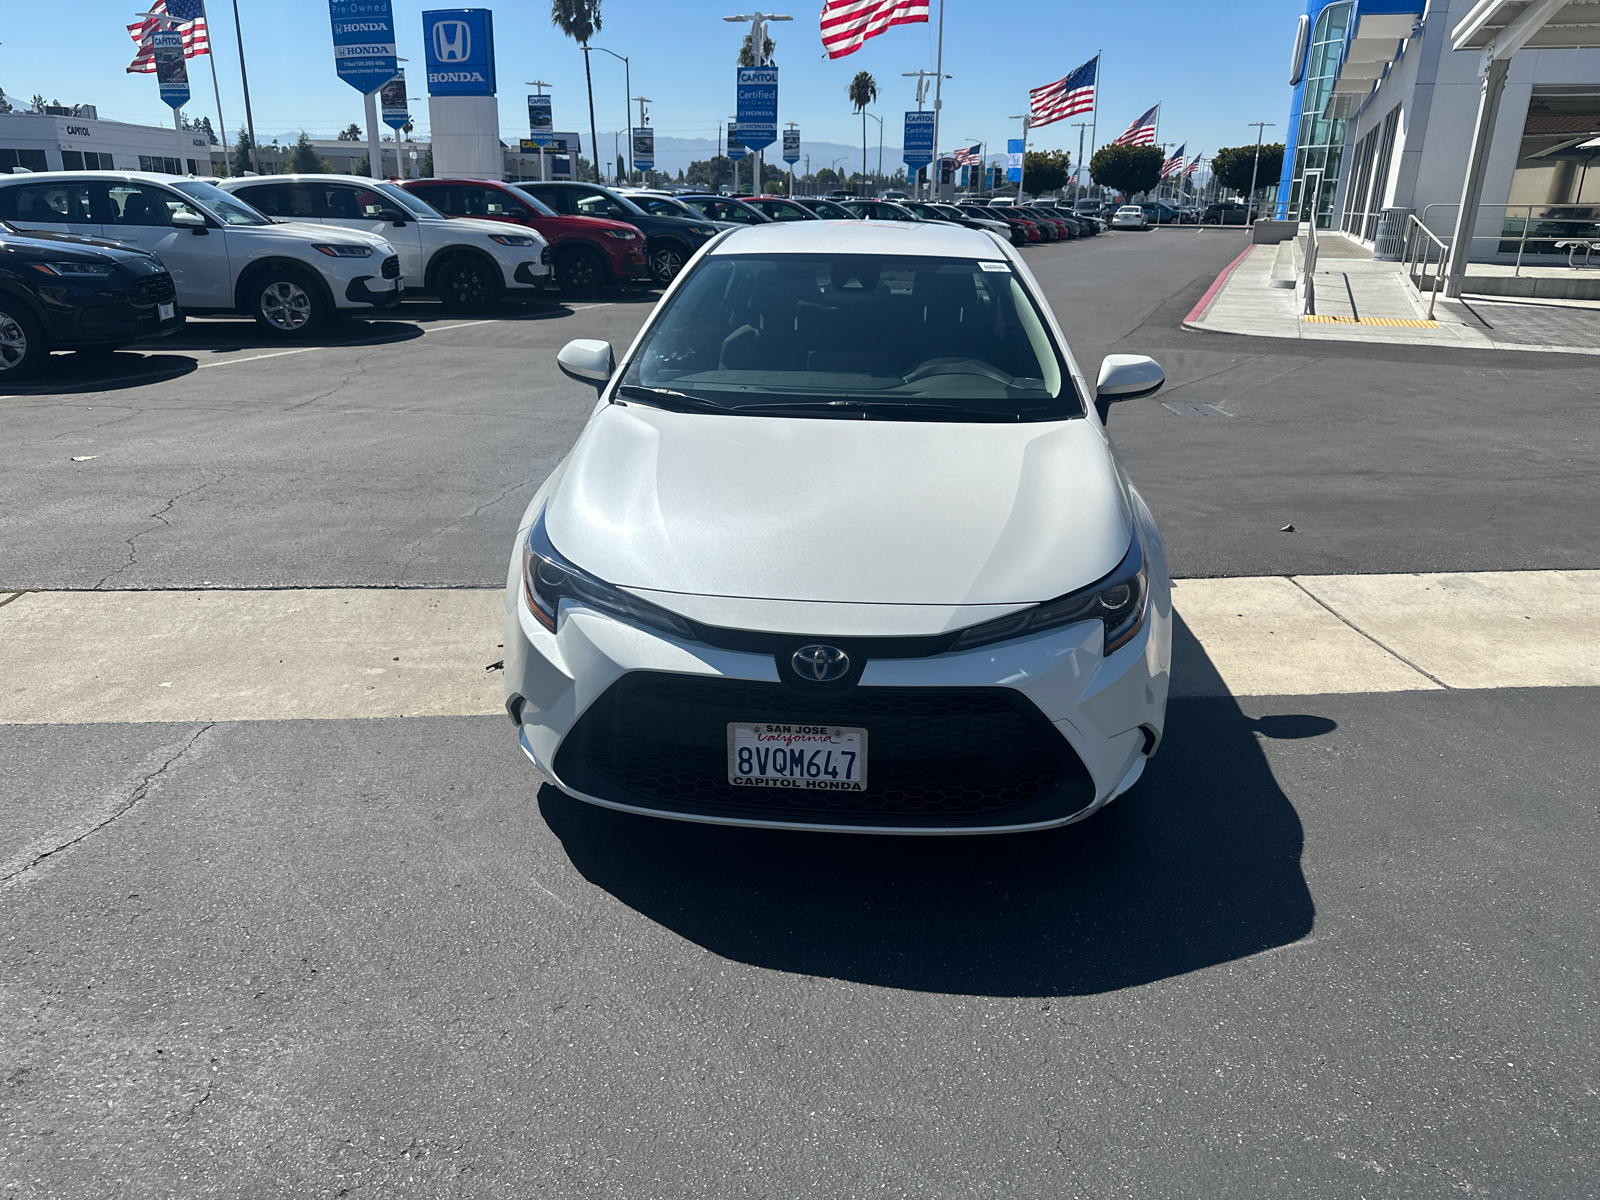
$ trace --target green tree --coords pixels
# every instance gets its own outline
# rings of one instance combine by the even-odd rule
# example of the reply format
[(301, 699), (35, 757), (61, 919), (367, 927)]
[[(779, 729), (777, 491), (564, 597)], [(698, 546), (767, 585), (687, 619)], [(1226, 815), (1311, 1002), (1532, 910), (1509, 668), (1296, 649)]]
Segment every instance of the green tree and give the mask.
[(752, 34), (747, 32), (744, 37), (738, 57), (738, 65), (742, 67), (751, 67), (770, 64), (775, 48), (775, 44), (769, 35), (763, 37), (763, 50), (761, 58), (758, 63), (753, 50)]
[(1259, 167), (1256, 162), (1257, 147), (1253, 144), (1237, 147), (1218, 149), (1211, 163), (1213, 174), (1222, 185), (1244, 194), (1249, 190), (1254, 170), (1258, 192), (1268, 185), (1276, 187), (1282, 171), (1285, 148), (1282, 143), (1261, 145)]
[(365, 139), (358, 125), (354, 121), (344, 129), (339, 132), (336, 140), (350, 142), (359, 142)]
[(6, 96), (3, 88), (0, 88), (0, 114), (13, 112), (14, 110), (12, 105)]
[(330, 165), (319, 157), (307, 133), (302, 129), (285, 163), (286, 172), (296, 174), (329, 173)]
[(434, 174), (433, 152), (430, 144), (422, 153), (418, 161), (418, 178), (432, 178)]
[(1030, 151), (1025, 155), (1023, 175), (1023, 186), (1034, 195), (1058, 191), (1066, 185), (1070, 175), (1071, 165), (1069, 156), (1063, 150), (1047, 151)]
[[(583, 47), (591, 127), (591, 146), (598, 148), (598, 141), (594, 112), (593, 91), (588, 49), (588, 44), (593, 35), (601, 29), (601, 0), (552, 0), (551, 13), (552, 24)], [(600, 180), (598, 165), (595, 169), (596, 183)]]
[(829, 190), (837, 189), (842, 181), (840, 175), (831, 168), (821, 168), (815, 173), (814, 180), (816, 186)]
[(237, 134), (231, 173), (235, 176), (242, 176), (254, 170), (252, 163), (252, 153), (254, 145), (246, 128), (241, 127)]
[(863, 165), (861, 173), (863, 177), (867, 175), (867, 143), (866, 106), (877, 99), (877, 89), (875, 81), (870, 73), (864, 70), (857, 72), (847, 87), (847, 96), (862, 117), (863, 147)]
[(692, 161), (685, 173), (680, 176), (684, 182), (701, 186), (711, 191), (715, 191), (732, 180), (734, 161), (724, 155), (717, 155), (708, 160)]
[(1125, 195), (1149, 191), (1159, 182), (1161, 166), (1164, 160), (1164, 153), (1159, 146), (1134, 146), (1110, 144), (1102, 147), (1093, 156), (1090, 163), (1090, 175), (1095, 183), (1115, 190)]

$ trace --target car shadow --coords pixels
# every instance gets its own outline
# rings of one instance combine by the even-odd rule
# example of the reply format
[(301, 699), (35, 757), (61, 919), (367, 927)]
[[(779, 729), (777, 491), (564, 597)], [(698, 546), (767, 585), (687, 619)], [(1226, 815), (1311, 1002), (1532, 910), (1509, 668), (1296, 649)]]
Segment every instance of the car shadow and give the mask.
[(163, 354), (172, 351), (195, 353), (201, 355), (257, 350), (268, 352), (316, 347), (379, 345), (409, 341), (423, 336), (423, 331), (409, 320), (389, 318), (352, 318), (328, 323), (310, 337), (280, 338), (265, 332), (254, 319), (224, 316), (190, 319), (183, 329), (158, 342), (144, 344), (149, 349), (158, 349)]
[(1148, 983), (1293, 943), (1311, 931), (1315, 907), (1300, 868), (1303, 834), (1298, 815), (1274, 778), (1258, 738), (1318, 736), (1336, 725), (1315, 715), (1249, 716), (1225, 693), (1172, 701), (1163, 743), (1134, 791), (1080, 825), (1042, 833), (987, 837), (912, 838), (783, 832), (698, 825), (621, 813), (577, 802), (547, 783), (539, 793), (540, 810), (582, 875), (643, 915), (725, 958), (772, 969), (903, 989), (968, 995), (1047, 996), (1096, 994)]
[(58, 352), (51, 355), (40, 371), (24, 382), (0, 384), (5, 394), (18, 396), (63, 395), (114, 391), (145, 386), (180, 377), (195, 371), (199, 364), (194, 358), (179, 354), (126, 351), (115, 353), (87, 354), (75, 352)]

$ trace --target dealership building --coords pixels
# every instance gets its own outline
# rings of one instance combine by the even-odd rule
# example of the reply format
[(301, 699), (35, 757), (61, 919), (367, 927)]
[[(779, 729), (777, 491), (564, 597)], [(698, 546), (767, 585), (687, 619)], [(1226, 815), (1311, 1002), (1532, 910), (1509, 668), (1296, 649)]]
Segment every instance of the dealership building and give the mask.
[[(1531, 244), (1521, 233), (1544, 222), (1568, 222), (1575, 236), (1580, 222), (1600, 216), (1600, 170), (1589, 171), (1590, 160), (1600, 155), (1600, 49), (1570, 48), (1594, 44), (1600, 32), (1578, 9), (1600, 10), (1600, 4), (1569, 4), (1535, 35), (1516, 27), (1515, 20), (1534, 6), (1507, 0), (1310, 0), (1297, 30), (1289, 82), (1294, 86), (1277, 204), (1280, 214), (1306, 219), (1313, 207), (1319, 227), (1339, 230), (1370, 245), (1385, 241), (1384, 232), (1400, 233), (1407, 214), (1450, 241), (1471, 161), (1481, 188), (1470, 250), (1474, 262), (1555, 251), (1551, 237)], [(1316, 196), (1301, 196), (1307, 171), (1322, 172)], [(1498, 45), (1502, 62), (1491, 66)], [(1482, 103), (1493, 92), (1498, 105)]]
[(93, 105), (52, 106), (42, 113), (18, 112), (0, 114), (0, 174), (20, 168), (33, 171), (89, 170), (106, 169), (204, 175), (212, 174), (212, 146), (205, 132), (100, 120)]

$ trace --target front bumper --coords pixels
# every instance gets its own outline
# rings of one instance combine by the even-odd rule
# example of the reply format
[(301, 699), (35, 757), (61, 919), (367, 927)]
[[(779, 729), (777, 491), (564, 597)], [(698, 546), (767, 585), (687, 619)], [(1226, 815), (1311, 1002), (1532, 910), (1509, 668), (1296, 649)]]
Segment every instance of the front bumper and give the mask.
[(344, 293), (345, 299), (351, 303), (383, 309), (398, 307), (404, 295), (404, 277), (389, 279), (362, 276), (349, 281)]
[[(1012, 642), (919, 658), (868, 657), (858, 685), (844, 693), (799, 692), (784, 680), (775, 656), (682, 642), (566, 602), (555, 635), (535, 621), (522, 602), (519, 561), (508, 580), (505, 637), (507, 702), (526, 754), (562, 791), (593, 804), (650, 815), (721, 824), (870, 833), (973, 834), (1045, 829), (1083, 819), (1132, 786), (1161, 738), (1170, 670), (1171, 608), (1166, 587), (1154, 589), (1144, 629), (1127, 645), (1103, 659), (1099, 622), (1082, 623)], [(869, 730), (867, 803), (830, 793), (730, 788), (707, 743), (730, 720), (785, 720), (864, 726)], [(919, 751), (949, 762), (951, 733), (972, 742), (966, 761), (1010, 762), (1011, 747), (1035, 756), (1034, 785), (979, 780), (969, 787), (954, 773), (947, 788), (885, 768), (881, 794), (872, 797), (874, 748), (899, 745), (901, 766)], [(674, 762), (639, 773), (617, 757), (617, 730), (653, 733)], [(1054, 757), (1055, 775), (1038, 759)]]

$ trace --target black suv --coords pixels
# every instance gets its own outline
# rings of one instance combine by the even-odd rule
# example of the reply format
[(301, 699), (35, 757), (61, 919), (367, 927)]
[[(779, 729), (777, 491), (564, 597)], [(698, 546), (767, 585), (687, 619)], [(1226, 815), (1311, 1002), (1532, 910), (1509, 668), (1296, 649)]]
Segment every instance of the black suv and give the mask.
[(650, 214), (623, 195), (600, 185), (575, 182), (520, 182), (516, 186), (563, 215), (601, 217), (627, 222), (641, 230), (646, 237), (646, 252), (652, 276), (659, 284), (670, 284), (696, 250), (720, 230), (708, 220), (704, 224), (691, 219)]
[(20, 230), (0, 220), (0, 385), (32, 374), (42, 366), (52, 349), (108, 352), (137, 341), (164, 336), (183, 326), (185, 319), (176, 307), (174, 281), (159, 260), (149, 253), (82, 236)]

